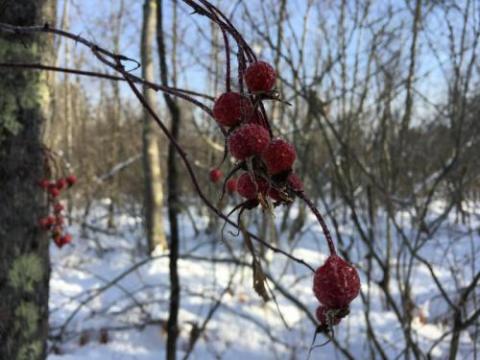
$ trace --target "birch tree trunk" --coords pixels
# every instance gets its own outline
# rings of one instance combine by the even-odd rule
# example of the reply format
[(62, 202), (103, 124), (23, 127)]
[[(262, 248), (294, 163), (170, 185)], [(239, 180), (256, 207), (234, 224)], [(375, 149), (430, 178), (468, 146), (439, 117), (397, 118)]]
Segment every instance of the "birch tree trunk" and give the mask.
[[(146, 110), (144, 110), (143, 129), (143, 158), (145, 183), (144, 206), (146, 231), (150, 253), (154, 250), (157, 245), (166, 250), (167, 246), (163, 221), (162, 204), (163, 206), (163, 194), (160, 161), (160, 156), (158, 144), (154, 130), (154, 124), (153, 120)], [(142, 75), (145, 80), (154, 82), (154, 66), (152, 56), (152, 47), (155, 36), (156, 28), (156, 4), (155, 0), (145, 0), (143, 8), (143, 23), (141, 47), (142, 67)], [(146, 100), (150, 105), (154, 105), (155, 101), (155, 92), (147, 87), (143, 87), (143, 94)]]
[[(49, 114), (50, 90), (47, 85), (47, 73), (4, 69), (0, 71), (0, 251), (0, 359), (18, 360), (31, 359), (44, 359), (46, 355), (46, 343), (48, 330), (49, 240), (46, 233), (37, 227), (38, 219), (47, 213), (45, 194), (37, 184), (44, 176), (44, 151), (42, 145), (42, 130)], [(0, 35), (0, 59), (11, 62), (36, 62), (47, 63), (52, 60), (53, 48), (51, 38), (44, 35), (28, 36)], [(0, 15), (0, 22), (24, 26), (48, 22), (54, 24), (56, 2), (52, 0), (9, 0)]]

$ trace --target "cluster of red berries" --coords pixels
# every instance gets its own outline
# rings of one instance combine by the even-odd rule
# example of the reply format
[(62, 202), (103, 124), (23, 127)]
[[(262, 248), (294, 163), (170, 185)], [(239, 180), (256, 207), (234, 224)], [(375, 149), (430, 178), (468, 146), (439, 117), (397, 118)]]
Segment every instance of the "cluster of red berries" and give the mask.
[(360, 280), (357, 270), (351, 265), (335, 254), (329, 256), (324, 264), (316, 270), (313, 282), (313, 292), (322, 305), (319, 306), (316, 311), (316, 316), (321, 326), (331, 327), (340, 323), (341, 319), (349, 313), (349, 305), (358, 295), (360, 288)]
[(64, 232), (64, 218), (63, 214), (64, 206), (59, 202), (58, 198), (63, 190), (67, 189), (74, 185), (77, 181), (76, 175), (69, 175), (69, 176), (55, 180), (42, 179), (38, 185), (48, 193), (49, 201), (52, 211), (51, 215), (39, 219), (39, 225), (42, 230), (48, 231), (51, 233), (51, 237), (55, 244), (60, 248), (72, 242), (72, 235)]
[[(299, 177), (292, 172), (292, 167), (296, 159), (296, 152), (293, 145), (282, 139), (272, 139), (267, 121), (258, 107), (261, 100), (257, 97), (271, 92), (275, 84), (276, 74), (272, 66), (265, 62), (258, 61), (251, 64), (244, 73), (244, 79), (249, 91), (248, 95), (232, 92), (227, 92), (219, 96), (214, 103), (213, 112), (214, 117), (219, 124), (229, 128), (227, 141), (229, 153), (244, 166), (238, 167), (246, 171), (236, 179), (227, 179), (226, 187), (230, 193), (236, 191), (252, 205), (264, 203), (268, 196), (278, 204), (291, 202), (295, 192), (303, 191), (303, 185)], [(222, 176), (220, 170), (215, 169), (210, 172), (210, 179), (214, 182), (218, 182)], [(252, 163), (252, 168), (246, 165)]]
[[(246, 200), (242, 207), (250, 209), (260, 204), (268, 206), (267, 198), (271, 199), (276, 205), (293, 201), (294, 197), (303, 191), (303, 182), (292, 170), (296, 157), (296, 151), (293, 145), (283, 139), (273, 138), (264, 110), (261, 104), (262, 100), (270, 97), (276, 80), (275, 70), (266, 62), (258, 61), (249, 65), (243, 75), (249, 93), (245, 94), (229, 91), (219, 96), (214, 103), (213, 116), (220, 125), (228, 128), (227, 143), (229, 152), (238, 162), (236, 168), (245, 170), (237, 179), (227, 179), (226, 188), (235, 189)], [(322, 329), (328, 329), (337, 324), (349, 313), (349, 305), (358, 294), (360, 289), (360, 281), (356, 269), (336, 254), (332, 243), (331, 253), (324, 265), (317, 269), (314, 276), (313, 292), (321, 304), (316, 311), (316, 316)], [(213, 169), (210, 173), (211, 182), (219, 182), (223, 175), (219, 169)]]

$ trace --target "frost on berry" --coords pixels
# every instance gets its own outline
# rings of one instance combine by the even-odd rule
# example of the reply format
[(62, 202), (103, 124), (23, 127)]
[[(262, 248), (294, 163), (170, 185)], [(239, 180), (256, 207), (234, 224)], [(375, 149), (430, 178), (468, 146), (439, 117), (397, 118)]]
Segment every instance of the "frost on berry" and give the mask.
[(269, 143), (270, 137), (268, 130), (262, 126), (255, 124), (246, 124), (233, 131), (228, 138), (228, 145), (231, 155), (239, 160), (243, 160), (249, 157), (260, 154), (265, 150)]
[(313, 291), (318, 300), (325, 306), (332, 309), (340, 309), (347, 308), (353, 299), (358, 295), (360, 288), (360, 280), (356, 269), (351, 265), (336, 255), (330, 255), (324, 265), (315, 270)]
[(226, 184), (227, 191), (229, 194), (233, 194), (237, 189), (237, 180), (236, 178), (232, 178), (228, 180)]
[(262, 158), (267, 168), (268, 172), (272, 175), (276, 175), (285, 172), (290, 171), (294, 162), (296, 158), (296, 152), (294, 146), (282, 139), (273, 139), (263, 153)]
[(273, 67), (269, 64), (262, 61), (258, 61), (251, 64), (246, 70), (244, 76), (246, 85), (251, 92), (267, 92), (271, 91), (275, 84), (276, 78), (276, 73)]
[(253, 112), (253, 106), (248, 98), (236, 92), (228, 92), (219, 96), (215, 102), (213, 108), (213, 115), (216, 121), (221, 125), (230, 127), (238, 125), (243, 120), (252, 116)]
[(210, 179), (213, 183), (217, 183), (221, 178), (223, 174), (222, 173), (220, 170), (215, 168), (211, 170), (209, 175)]
[(252, 175), (246, 172), (242, 174), (239, 178), (237, 182), (237, 190), (240, 195), (245, 198), (251, 200), (257, 198), (259, 193), (265, 194), (268, 190), (269, 185), (266, 180), (260, 177), (256, 177), (254, 181), (252, 178)]

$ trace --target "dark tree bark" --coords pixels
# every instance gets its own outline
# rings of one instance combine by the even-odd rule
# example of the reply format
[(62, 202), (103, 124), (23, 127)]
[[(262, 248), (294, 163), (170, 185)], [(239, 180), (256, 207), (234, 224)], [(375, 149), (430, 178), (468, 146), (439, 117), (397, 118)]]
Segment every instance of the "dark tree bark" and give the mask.
[[(46, 355), (46, 342), (48, 331), (49, 240), (46, 233), (40, 230), (37, 225), (38, 218), (47, 215), (46, 198), (41, 189), (37, 184), (45, 175), (44, 160), (45, 156), (42, 144), (42, 130), (47, 117), (50, 94), (46, 73), (6, 69), (0, 71), (0, 334), (0, 359), (44, 359)], [(0, 58), (5, 61), (15, 62), (47, 62), (51, 60), (53, 45), (50, 38), (43, 35), (33, 36), (0, 35)], [(54, 22), (56, 1), (52, 0), (8, 0), (0, 13), (0, 22), (18, 25), (30, 25)]]
[[(170, 283), (171, 289), (169, 309), (169, 316), (167, 324), (167, 359), (172, 360), (176, 358), (176, 343), (178, 335), (178, 315), (180, 307), (180, 283), (177, 265), (178, 261), (179, 243), (178, 214), (180, 210), (179, 193), (179, 181), (177, 163), (176, 149), (170, 141), (168, 151), (167, 175), (168, 197), (168, 214), (170, 226), (170, 240), (169, 244), (170, 254), (169, 271), (170, 269)], [(166, 59), (163, 23), (163, 5), (162, 0), (157, 0), (157, 39), (159, 55), (161, 81), (162, 85), (168, 85), (168, 69)], [(171, 116), (171, 134), (175, 140), (179, 140), (181, 121), (181, 112), (176, 100), (171, 97), (167, 94), (164, 94), (164, 98)], [(175, 0), (173, 5), (176, 6)]]

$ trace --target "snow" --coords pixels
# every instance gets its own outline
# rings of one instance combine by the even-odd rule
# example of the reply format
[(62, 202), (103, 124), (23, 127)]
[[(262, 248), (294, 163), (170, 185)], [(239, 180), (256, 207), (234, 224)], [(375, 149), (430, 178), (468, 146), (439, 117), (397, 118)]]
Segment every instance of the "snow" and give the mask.
[[(62, 249), (51, 247), (52, 271), (50, 286), (50, 319), (51, 335), (49, 360), (110, 359), (141, 360), (165, 358), (166, 333), (163, 326), (168, 314), (169, 288), (168, 255), (158, 250), (151, 260), (142, 255), (138, 240), (142, 238), (140, 218), (123, 213), (116, 216), (116, 230), (112, 233), (88, 230), (84, 239), (77, 224), (71, 227), (75, 239), (73, 244)], [(238, 266), (228, 261), (232, 257), (225, 245), (220, 242), (220, 234), (206, 235), (207, 219), (192, 209), (197, 226), (202, 230), (200, 236), (195, 236), (189, 218), (183, 218), (180, 271), (182, 293), (180, 316), (179, 359), (186, 353), (193, 324), (200, 326), (231, 280), (231, 291), (227, 291), (190, 357), (196, 359), (306, 359), (315, 327), (307, 315), (286, 297), (269, 281), (268, 285), (274, 291), (282, 317), (273, 300), (265, 304), (252, 288), (252, 274), (249, 267)], [(467, 229), (454, 224), (453, 218), (420, 253), (431, 262), (436, 275), (453, 298), (457, 288), (450, 267), (456, 257), (465, 257), (472, 253), (472, 241), (478, 249), (479, 233), (462, 236)], [(425, 323), (416, 318), (412, 325), (420, 345), (426, 352), (444, 333), (446, 328), (441, 321), (433, 321), (444, 313), (447, 305), (438, 297), (438, 291), (429, 271), (424, 265), (416, 263), (411, 291), (418, 307), (430, 321)], [(374, 282), (369, 283), (362, 276), (362, 291), (372, 297), (370, 321), (389, 358), (398, 357), (404, 346), (401, 326), (392, 310), (385, 309), (382, 292)], [(312, 276), (308, 269), (290, 261), (281, 255), (269, 253), (270, 262), (262, 264), (267, 275), (271, 276), (287, 291), (306, 306), (312, 314), (318, 304), (311, 291)], [(336, 328), (335, 335), (339, 343), (361, 359), (369, 357), (364, 310), (361, 299), (357, 298), (352, 304), (350, 315)], [(313, 217), (309, 217), (302, 236), (292, 254), (312, 264), (320, 265), (326, 257), (326, 248)], [(314, 350), (311, 359), (334, 359), (343, 357), (332, 343)], [(237, 259), (243, 262), (252, 260), (245, 254), (241, 239), (229, 235), (228, 228), (224, 232), (226, 241), (234, 248)], [(96, 227), (106, 228), (105, 204), (99, 203), (87, 220)], [(444, 358), (448, 350), (449, 337), (432, 351), (433, 358)], [(346, 238), (356, 236), (354, 229), (347, 224), (341, 224), (341, 230)], [(466, 335), (461, 337), (461, 350), (472, 348), (471, 338)], [(353, 259), (359, 268), (367, 266), (359, 252)], [(473, 270), (461, 269), (464, 273), (459, 278), (467, 284)], [(455, 251), (450, 250), (452, 233), (458, 236)], [(398, 285), (392, 280), (392, 295), (398, 298)], [(101, 342), (101, 329), (107, 329), (108, 341)], [(282, 238), (279, 245), (287, 250), (292, 245)], [(442, 204), (434, 204), (438, 213), (442, 212)], [(360, 240), (356, 240), (355, 247), (361, 249)], [(325, 341), (320, 334), (317, 343)], [(468, 350), (462, 358), (469, 359)], [(56, 338), (63, 330), (62, 339)], [(218, 260), (212, 264), (211, 257)], [(379, 229), (379, 239), (383, 230)]]

